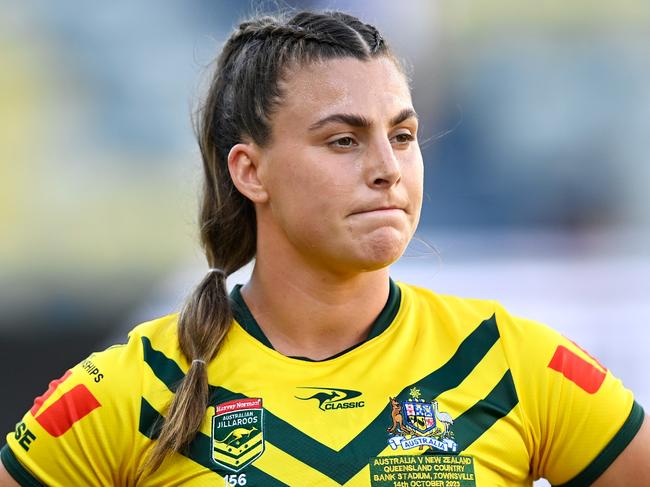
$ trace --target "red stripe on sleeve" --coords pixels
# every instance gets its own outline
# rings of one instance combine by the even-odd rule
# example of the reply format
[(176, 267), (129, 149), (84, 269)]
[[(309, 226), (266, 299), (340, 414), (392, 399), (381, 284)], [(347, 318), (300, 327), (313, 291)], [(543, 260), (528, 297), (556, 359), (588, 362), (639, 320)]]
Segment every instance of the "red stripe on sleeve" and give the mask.
[(563, 374), (569, 380), (573, 382), (588, 393), (593, 394), (599, 390), (605, 378), (606, 374), (593, 365), (564, 346), (559, 345), (547, 367)]
[(606, 373), (608, 369), (596, 358), (593, 356), (579, 345), (573, 341), (571, 340), (570, 340), (573, 344), (589, 357), (600, 367), (602, 371)]
[(31, 407), (30, 412), (34, 417), (40, 409), (44, 403), (54, 392), (58, 386), (70, 376), (72, 372), (71, 370), (67, 370), (63, 376), (58, 379), (51, 381), (47, 390), (44, 394), (35, 398), (32, 408)]
[(72, 425), (101, 405), (85, 385), (79, 384), (64, 394), (35, 419), (50, 435), (57, 437), (63, 434), (70, 429)]

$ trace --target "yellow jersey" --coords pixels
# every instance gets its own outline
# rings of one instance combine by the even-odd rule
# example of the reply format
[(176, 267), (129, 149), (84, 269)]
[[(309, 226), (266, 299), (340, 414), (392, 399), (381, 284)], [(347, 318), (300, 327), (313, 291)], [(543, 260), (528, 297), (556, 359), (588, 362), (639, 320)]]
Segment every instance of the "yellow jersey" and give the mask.
[(555, 485), (578, 486), (593, 482), (628, 444), (640, 427), (644, 413), (631, 394), (607, 369), (572, 342), (542, 324), (512, 316), (495, 302), (439, 295), (427, 290), (391, 281), (389, 299), (364, 342), (322, 362), (284, 356), (273, 349), (243, 301), (239, 286), (231, 294), (235, 319), (216, 358), (208, 366), (210, 397), (202, 427), (186, 451), (170, 455), (155, 473), (140, 473), (177, 385), (190, 366), (178, 347), (176, 314), (134, 327), (127, 343), (94, 354), (54, 381), (8, 436), (0, 456), (7, 470), (21, 485), (105, 486), (109, 485), (194, 486), (298, 486), (447, 487), (531, 485), (533, 480), (543, 476)]

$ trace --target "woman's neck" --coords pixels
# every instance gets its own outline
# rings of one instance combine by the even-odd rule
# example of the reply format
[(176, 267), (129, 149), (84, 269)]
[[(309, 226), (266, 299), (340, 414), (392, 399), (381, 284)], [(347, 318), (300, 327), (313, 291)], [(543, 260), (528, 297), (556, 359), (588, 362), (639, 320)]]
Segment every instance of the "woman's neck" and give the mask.
[(276, 350), (286, 356), (297, 356), (320, 360), (330, 357), (359, 343), (366, 339), (374, 322), (387, 302), (389, 294), (388, 268), (343, 277), (316, 272), (299, 266), (292, 269), (274, 269), (274, 261), (257, 260), (250, 280), (242, 289), (242, 296), (262, 330)]

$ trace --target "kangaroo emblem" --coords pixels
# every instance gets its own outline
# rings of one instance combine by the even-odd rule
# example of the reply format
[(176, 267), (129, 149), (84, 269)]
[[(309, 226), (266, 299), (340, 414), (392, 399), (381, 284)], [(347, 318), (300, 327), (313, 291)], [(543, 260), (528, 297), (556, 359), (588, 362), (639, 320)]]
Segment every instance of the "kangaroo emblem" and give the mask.
[(306, 400), (315, 399), (319, 401), (319, 409), (323, 409), (323, 404), (329, 401), (332, 401), (340, 397), (345, 397), (334, 390), (328, 393), (324, 392), (320, 392), (313, 395), (309, 397), (302, 397), (294, 396), (298, 399), (302, 400)]
[(215, 442), (221, 443), (229, 445), (235, 445), (237, 446), (246, 441), (251, 437), (254, 432), (259, 430), (255, 427), (249, 429), (241, 428), (237, 428), (229, 432), (227, 436), (222, 440), (215, 440)]
[(390, 433), (397, 433), (401, 431), (409, 431), (409, 428), (404, 425), (401, 410), (401, 406), (399, 402), (395, 398), (391, 397), (390, 399), (391, 407), (391, 415), (393, 423), (387, 430)]
[(314, 398), (319, 403), (318, 408), (323, 411), (341, 409), (349, 409), (357, 407), (363, 407), (364, 403), (361, 399), (354, 400), (363, 394), (359, 391), (338, 388), (314, 387), (300, 387), (298, 389), (316, 391), (305, 397), (302, 394), (294, 396), (297, 400), (308, 401)]

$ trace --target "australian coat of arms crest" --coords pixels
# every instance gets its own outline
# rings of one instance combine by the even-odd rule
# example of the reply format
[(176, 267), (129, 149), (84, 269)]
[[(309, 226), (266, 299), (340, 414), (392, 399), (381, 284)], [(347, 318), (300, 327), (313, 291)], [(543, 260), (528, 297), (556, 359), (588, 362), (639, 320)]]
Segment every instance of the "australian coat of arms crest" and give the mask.
[(212, 420), (212, 459), (216, 464), (234, 472), (238, 472), (261, 456), (264, 450), (263, 423), (263, 414), (262, 399), (256, 398), (234, 400), (215, 406), (215, 413)]
[(401, 402), (394, 398), (390, 398), (392, 424), (387, 430), (389, 434), (388, 443), (393, 450), (400, 448), (406, 450), (418, 447), (428, 447), (439, 452), (454, 453), (458, 450), (451, 427), (454, 422), (450, 414), (439, 410), (438, 402), (436, 400), (428, 401), (419, 398), (420, 391), (413, 387), (410, 392), (410, 399)]

